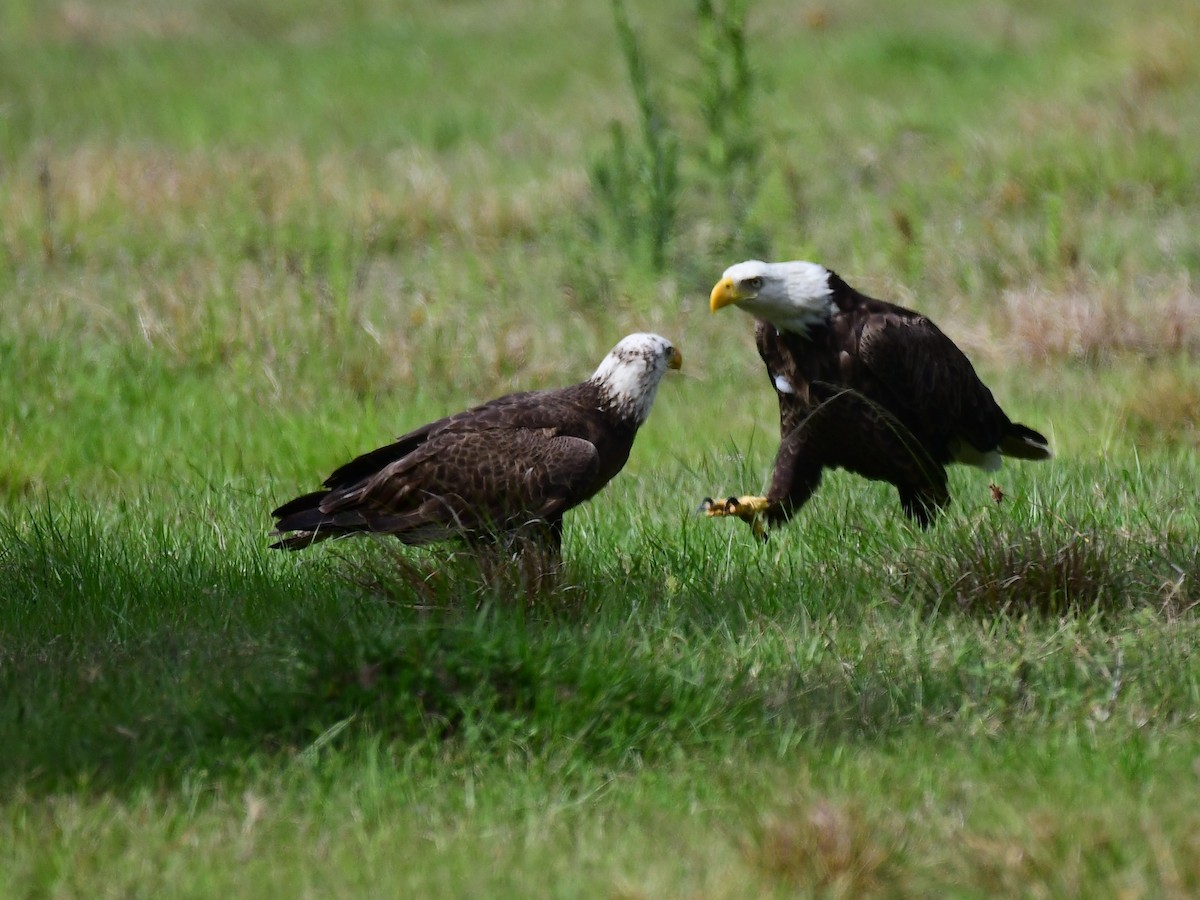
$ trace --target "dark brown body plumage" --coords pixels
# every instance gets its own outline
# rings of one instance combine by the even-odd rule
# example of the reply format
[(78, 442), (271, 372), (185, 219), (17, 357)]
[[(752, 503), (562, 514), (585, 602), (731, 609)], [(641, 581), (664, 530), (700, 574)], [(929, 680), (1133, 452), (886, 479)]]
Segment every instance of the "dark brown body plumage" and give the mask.
[(418, 428), (393, 443), (363, 455), (337, 469), (325, 482), (325, 489), (296, 498), (273, 511), (278, 534), (292, 533), (272, 546), (297, 550), (322, 539), (358, 532), (393, 534), (406, 543), (419, 544), (454, 536), (487, 542), (500, 535), (527, 531), (560, 546), (563, 513), (593, 496), (622, 469), (629, 455), (639, 424), (620, 410), (609, 408), (598, 386), (590, 380), (564, 389), (514, 393)]
[(771, 504), (767, 520), (777, 523), (788, 520), (815, 492), (825, 468), (839, 468), (896, 485), (905, 513), (925, 526), (949, 500), (945, 466), (952, 461), (979, 461), (992, 452), (1032, 459), (1048, 458), (1043, 436), (1009, 419), (959, 348), (924, 315), (861, 294), (830, 272), (831, 315), (825, 324), (813, 327), (807, 335), (782, 331), (764, 320), (757, 320), (756, 343), (776, 390), (780, 408), (781, 441), (767, 498)]

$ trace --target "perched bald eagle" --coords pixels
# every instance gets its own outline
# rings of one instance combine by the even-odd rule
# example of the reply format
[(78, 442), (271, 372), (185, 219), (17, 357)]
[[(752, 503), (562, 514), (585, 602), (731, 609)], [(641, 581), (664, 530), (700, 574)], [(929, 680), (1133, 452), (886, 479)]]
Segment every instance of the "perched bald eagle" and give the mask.
[(292, 550), (329, 538), (360, 532), (391, 533), (407, 544), (421, 544), (452, 537), (485, 544), (505, 535), (526, 534), (557, 552), (561, 547), (563, 513), (592, 497), (624, 467), (637, 432), (649, 414), (660, 380), (668, 369), (679, 369), (683, 358), (667, 339), (654, 334), (636, 333), (621, 339), (587, 381), (560, 389), (513, 393), (426, 425), (340, 467), (326, 480), (324, 489), (298, 497), (274, 510), (277, 534), (286, 536), (271, 547)]
[(736, 515), (761, 528), (761, 515), (770, 525), (786, 522), (814, 494), (825, 468), (840, 468), (895, 485), (904, 512), (924, 528), (949, 501), (945, 465), (956, 462), (995, 470), (1004, 456), (1035, 461), (1052, 457), (1045, 436), (1008, 418), (960, 349), (925, 316), (893, 304), (864, 296), (824, 266), (802, 261), (771, 263), (753, 260), (730, 266), (710, 294), (712, 312), (733, 304), (756, 317), (756, 343), (780, 403), (781, 441), (767, 494), (705, 503), (708, 515)]

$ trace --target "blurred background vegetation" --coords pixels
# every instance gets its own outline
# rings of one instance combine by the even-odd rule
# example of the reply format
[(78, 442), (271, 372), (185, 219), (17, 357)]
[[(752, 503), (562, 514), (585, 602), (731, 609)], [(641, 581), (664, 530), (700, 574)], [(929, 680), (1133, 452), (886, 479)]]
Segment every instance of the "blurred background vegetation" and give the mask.
[[(0, 894), (266, 893), (364, 893), (384, 878), (428, 895), (534, 895), (551, 881), (610, 896), (998, 894), (1190, 896), (1200, 890), (1194, 784), (1199, 667), (1195, 659), (1200, 423), (1200, 5), (1167, 0), (916, 2), (405, 0), (4, 0), (0, 27), (0, 783), (14, 788), (0, 810)], [(954, 472), (955, 505), (937, 530), (912, 533), (885, 487), (833, 475), (797, 522), (766, 546), (691, 514), (702, 495), (758, 488), (775, 447), (777, 413), (743, 315), (708, 315), (707, 291), (728, 263), (752, 256), (816, 259), (865, 291), (927, 312), (967, 351), (1008, 411), (1052, 437), (1053, 464), (1005, 467), (997, 506), (979, 472)], [(293, 558), (265, 552), (268, 511), (348, 458), (422, 422), (502, 392), (582, 379), (620, 335), (659, 330), (684, 350), (684, 375), (667, 381), (622, 477), (567, 521), (568, 584), (545, 605), (428, 557), (388, 553), (377, 541)]]
[[(0, 456), (0, 489), (11, 492), (87, 471), (91, 448), (57, 468), (41, 447), (72, 455), (55, 435), (92, 433), (74, 424), (96, 412), (136, 430), (149, 393), (166, 392), (186, 404), (214, 387), (236, 416), (258, 407), (306, 413), (402, 392), (421, 406), (579, 375), (627, 330), (662, 329), (689, 350), (690, 376), (713, 383), (749, 383), (758, 367), (736, 323), (704, 316), (706, 289), (727, 263), (753, 255), (820, 260), (866, 290), (931, 312), (985, 368), (1195, 355), (1198, 348), (1197, 247), (1200, 64), (1191, 49), (1200, 14), (1192, 5), (1153, 1), (915, 5), (674, 2), (665, 4), (393, 3), (370, 0), (337, 5), (235, 0), (10, 2), (0, 11), (0, 307), (5, 323), (0, 362), (24, 387), (0, 402), (11, 436)], [(1167, 399), (1150, 404), (1171, 428), (1196, 401), (1168, 370), (1151, 382)], [(734, 432), (760, 419), (766, 405), (728, 414)]]

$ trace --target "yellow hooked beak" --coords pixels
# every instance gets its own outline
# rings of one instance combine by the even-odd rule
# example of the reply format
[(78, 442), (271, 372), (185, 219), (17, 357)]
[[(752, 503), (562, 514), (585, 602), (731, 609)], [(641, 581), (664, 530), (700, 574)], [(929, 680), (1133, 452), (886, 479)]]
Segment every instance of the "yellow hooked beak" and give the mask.
[(723, 307), (737, 303), (746, 298), (739, 290), (732, 278), (724, 277), (714, 286), (710, 295), (710, 310), (714, 313)]
[(683, 360), (681, 352), (677, 348), (672, 348), (672, 352), (668, 361), (668, 368), (677, 370), (681, 369)]

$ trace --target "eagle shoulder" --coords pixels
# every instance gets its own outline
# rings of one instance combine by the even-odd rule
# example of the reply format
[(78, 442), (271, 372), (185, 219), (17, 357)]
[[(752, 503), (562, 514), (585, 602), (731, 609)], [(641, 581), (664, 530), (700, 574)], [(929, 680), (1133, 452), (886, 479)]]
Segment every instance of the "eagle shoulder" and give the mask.
[(805, 351), (792, 343), (803, 339), (779, 332), (774, 325), (764, 320), (756, 322), (756, 343), (759, 353), (782, 408), (799, 404), (805, 406), (811, 402), (810, 391), (811, 378), (805, 363)]

